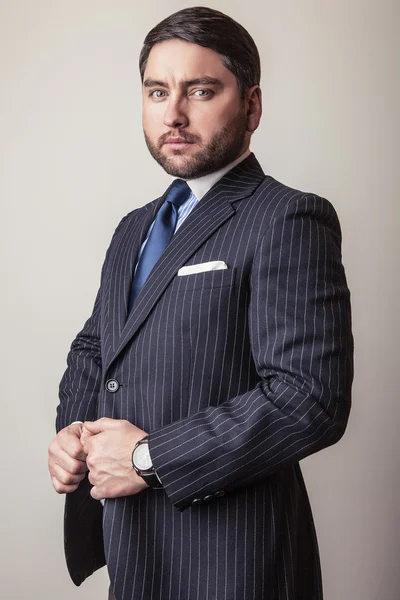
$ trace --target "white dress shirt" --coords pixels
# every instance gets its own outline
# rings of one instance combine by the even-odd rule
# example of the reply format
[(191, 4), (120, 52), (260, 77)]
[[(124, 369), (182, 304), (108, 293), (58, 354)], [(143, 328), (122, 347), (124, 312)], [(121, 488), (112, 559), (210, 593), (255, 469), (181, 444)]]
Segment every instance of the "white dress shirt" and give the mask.
[[(191, 193), (188, 199), (178, 208), (178, 221), (174, 233), (176, 232), (193, 209), (208, 191), (228, 172), (250, 155), (250, 151), (248, 148), (241, 156), (231, 163), (219, 170), (210, 174), (194, 179), (189, 179), (185, 181), (191, 189)], [(138, 256), (138, 261), (142, 253), (143, 249), (146, 244), (154, 224), (154, 220), (148, 230), (146, 238), (142, 244)]]

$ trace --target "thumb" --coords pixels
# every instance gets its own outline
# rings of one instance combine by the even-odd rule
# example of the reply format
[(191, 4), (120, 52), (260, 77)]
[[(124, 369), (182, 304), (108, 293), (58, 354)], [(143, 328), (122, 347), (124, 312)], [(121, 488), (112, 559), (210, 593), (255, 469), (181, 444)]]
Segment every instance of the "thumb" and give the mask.
[(106, 418), (105, 417), (94, 421), (85, 421), (83, 425), (87, 432), (92, 435), (96, 435), (103, 432), (114, 428), (117, 421), (116, 419)]
[(86, 440), (90, 438), (93, 435), (83, 424), (82, 429), (81, 435), (80, 437), (80, 441), (83, 447), (85, 444)]

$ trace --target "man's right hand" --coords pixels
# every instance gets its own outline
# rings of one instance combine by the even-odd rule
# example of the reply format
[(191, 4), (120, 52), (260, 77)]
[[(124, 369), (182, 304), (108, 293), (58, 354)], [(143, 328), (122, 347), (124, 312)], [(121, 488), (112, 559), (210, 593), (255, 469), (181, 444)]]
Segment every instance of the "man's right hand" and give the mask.
[(88, 470), (86, 463), (86, 455), (83, 449), (80, 439), (82, 431), (82, 424), (77, 423), (69, 425), (60, 431), (55, 438), (49, 448), (48, 453), (48, 466), (53, 486), (57, 493), (69, 493), (75, 491)]

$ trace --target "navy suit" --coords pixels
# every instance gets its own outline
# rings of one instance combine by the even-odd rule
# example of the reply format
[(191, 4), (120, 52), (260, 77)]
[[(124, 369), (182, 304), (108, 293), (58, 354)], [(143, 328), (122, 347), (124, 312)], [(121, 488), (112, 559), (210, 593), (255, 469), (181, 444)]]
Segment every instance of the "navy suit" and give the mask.
[[(131, 280), (139, 249), (164, 198), (160, 198), (128, 214), (117, 228), (106, 257), (93, 313), (72, 344), (66, 372), (61, 383), (57, 422), (58, 430), (75, 421), (103, 417), (128, 420), (149, 433), (149, 449), (164, 490), (147, 490), (135, 496), (107, 500), (104, 508), (90, 497), (87, 479), (66, 499), (65, 530), (66, 557), (71, 576), (77, 585), (106, 561), (117, 600), (155, 599), (164, 600), (273, 600), (322, 599), (319, 556), (311, 511), (299, 464), (301, 459), (338, 441), (346, 428), (350, 405), (353, 348), (349, 295), (342, 263), (340, 226), (333, 206), (321, 197), (291, 189), (264, 174), (253, 153), (212, 187), (182, 224), (146, 281), (128, 318), (127, 309)], [(228, 269), (178, 276), (179, 267), (217, 260), (226, 262)]]

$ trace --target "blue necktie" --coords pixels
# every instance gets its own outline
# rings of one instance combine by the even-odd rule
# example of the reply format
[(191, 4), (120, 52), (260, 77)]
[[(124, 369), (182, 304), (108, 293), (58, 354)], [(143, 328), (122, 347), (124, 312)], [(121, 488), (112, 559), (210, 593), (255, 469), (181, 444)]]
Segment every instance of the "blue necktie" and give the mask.
[(169, 243), (174, 233), (178, 218), (178, 208), (190, 197), (190, 188), (183, 180), (177, 179), (172, 184), (167, 193), (166, 198), (156, 216), (152, 230), (140, 256), (132, 282), (129, 304), (129, 313), (132, 308), (137, 296), (154, 266)]

